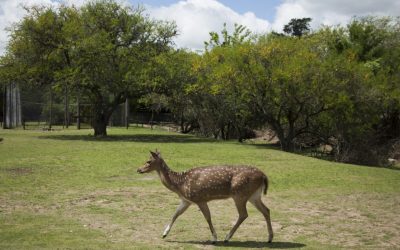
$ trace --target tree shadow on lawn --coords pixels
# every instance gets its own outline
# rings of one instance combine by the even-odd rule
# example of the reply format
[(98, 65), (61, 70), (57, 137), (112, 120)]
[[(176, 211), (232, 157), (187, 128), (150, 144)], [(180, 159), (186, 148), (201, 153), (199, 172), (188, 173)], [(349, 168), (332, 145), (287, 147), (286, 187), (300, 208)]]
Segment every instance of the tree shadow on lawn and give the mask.
[(216, 142), (216, 140), (209, 138), (205, 138), (197, 137), (189, 135), (170, 135), (148, 134), (139, 134), (137, 135), (109, 135), (105, 137), (95, 137), (91, 135), (53, 135), (39, 136), (40, 139), (65, 140), (73, 140), (107, 142), (136, 142), (159, 143), (191, 143), (212, 142)]
[(167, 241), (170, 242), (178, 243), (191, 244), (206, 245), (222, 247), (226, 247), (253, 248), (262, 248), (281, 249), (302, 248), (306, 246), (306, 245), (301, 243), (287, 242), (274, 242), (270, 243), (261, 241), (230, 241), (226, 243), (222, 241), (218, 241), (214, 244), (210, 241)]
[[(311, 156), (310, 151), (301, 151), (287, 152), (294, 154), (306, 157), (308, 157), (325, 161), (335, 163), (347, 164), (354, 165), (362, 167), (376, 168), (393, 170), (400, 171), (400, 165), (379, 166), (369, 165), (363, 165), (355, 163), (338, 162), (333, 159), (333, 155), (328, 157), (323, 155), (322, 156), (318, 155), (312, 155)], [(271, 144), (250, 144), (250, 143), (246, 145), (253, 146), (259, 148), (272, 150), (276, 150), (282, 152), (286, 152), (281, 149), (281, 147), (279, 143)]]

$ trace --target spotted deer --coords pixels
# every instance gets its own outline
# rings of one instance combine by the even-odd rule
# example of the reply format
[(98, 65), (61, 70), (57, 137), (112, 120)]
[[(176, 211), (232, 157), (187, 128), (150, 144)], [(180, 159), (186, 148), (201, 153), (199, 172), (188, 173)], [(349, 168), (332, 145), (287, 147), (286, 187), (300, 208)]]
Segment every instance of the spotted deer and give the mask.
[(151, 152), (151, 157), (142, 167), (136, 171), (141, 174), (153, 171), (157, 172), (163, 184), (170, 190), (178, 194), (181, 200), (180, 204), (177, 209), (170, 222), (166, 227), (163, 233), (163, 239), (167, 236), (176, 219), (192, 204), (196, 204), (200, 209), (209, 225), (212, 235), (212, 243), (217, 242), (217, 235), (213, 226), (209, 209), (207, 202), (217, 199), (233, 198), (240, 217), (225, 238), (227, 243), (241, 224), (248, 216), (246, 206), (247, 200), (251, 203), (262, 213), (266, 220), (269, 237), (267, 242), (272, 242), (273, 237), (273, 233), (270, 216), (270, 211), (263, 203), (261, 197), (262, 193), (266, 194), (268, 187), (268, 180), (266, 175), (257, 168), (249, 166), (210, 166), (193, 168), (184, 172), (177, 173), (171, 170), (161, 156), (160, 152)]

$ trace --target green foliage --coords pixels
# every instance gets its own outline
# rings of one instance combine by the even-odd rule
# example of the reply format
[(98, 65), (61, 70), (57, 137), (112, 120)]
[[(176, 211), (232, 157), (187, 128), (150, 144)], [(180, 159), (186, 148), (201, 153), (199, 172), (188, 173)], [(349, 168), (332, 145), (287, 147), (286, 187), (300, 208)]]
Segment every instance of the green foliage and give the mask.
[[(190, 87), (191, 99), (199, 125), (199, 130), (205, 135), (212, 135), (217, 138), (244, 138), (241, 131), (268, 126), (276, 133), (284, 150), (292, 151), (298, 146), (317, 146), (321, 144), (333, 146), (332, 153), (337, 160), (373, 164), (384, 164), (387, 152), (374, 148), (380, 143), (384, 143), (399, 137), (398, 87), (398, 61), (389, 56), (390, 52), (398, 53), (399, 44), (398, 33), (398, 23), (391, 19), (367, 18), (353, 21), (347, 28), (335, 27), (326, 27), (301, 39), (277, 35), (272, 33), (239, 43), (232, 43), (225, 27), (222, 33), (225, 42), (221, 42), (218, 34), (214, 32), (206, 45), (213, 45), (193, 64), (196, 80)], [(362, 151), (374, 157), (364, 157)], [(365, 151), (365, 145), (372, 148)], [(306, 25), (310, 20), (304, 19)]]
[(221, 38), (218, 33), (213, 31), (209, 33), (210, 35), (210, 40), (204, 42), (206, 51), (207, 50), (211, 48), (222, 46), (222, 47), (227, 46), (233, 46), (247, 42), (251, 40), (251, 31), (243, 25), (240, 25), (235, 23), (234, 25), (234, 29), (232, 34), (229, 34), (228, 29), (227, 31), (226, 23), (224, 23), (223, 28), (221, 32)]
[(144, 14), (142, 8), (136, 8), (124, 7), (113, 1), (101, 0), (90, 2), (78, 9), (74, 7), (61, 6), (55, 9), (48, 7), (32, 7), (27, 9), (28, 13), (21, 22), (16, 24), (11, 33), (11, 40), (7, 50), (7, 57), (3, 58), (4, 65), (9, 65), (12, 69), (11, 74), (24, 71), (21, 77), (29, 82), (55, 86), (66, 85), (78, 90), (81, 94), (88, 97), (95, 110), (94, 126), (96, 131), (95, 135), (106, 135), (105, 127), (112, 113), (119, 104), (125, 101), (127, 97), (137, 98), (142, 94), (141, 83), (149, 76), (145, 74), (145, 67), (148, 61), (159, 54), (169, 50), (171, 40), (176, 34), (176, 26), (172, 23), (152, 20)]
[(309, 33), (310, 29), (310, 23), (312, 19), (310, 18), (292, 18), (289, 23), (284, 26), (283, 31), (288, 34), (293, 36), (300, 37)]
[[(348, 25), (347, 29), (340, 28), (334, 29), (330, 28), (322, 32), (333, 50), (333, 56), (335, 60), (344, 59), (337, 65), (345, 66), (350, 69), (358, 68), (351, 75), (340, 73), (345, 88), (341, 90), (341, 97), (332, 114), (332, 118), (336, 121), (334, 126), (330, 123), (322, 123), (322, 125), (330, 124), (330, 128), (336, 130), (334, 138), (340, 141), (336, 145), (342, 152), (336, 154), (339, 160), (369, 164), (385, 164), (391, 147), (400, 135), (399, 96), (397, 91), (399, 78), (398, 71), (400, 63), (396, 55), (400, 47), (398, 19), (366, 17), (365, 18), (355, 19)], [(354, 75), (357, 71), (361, 73)]]

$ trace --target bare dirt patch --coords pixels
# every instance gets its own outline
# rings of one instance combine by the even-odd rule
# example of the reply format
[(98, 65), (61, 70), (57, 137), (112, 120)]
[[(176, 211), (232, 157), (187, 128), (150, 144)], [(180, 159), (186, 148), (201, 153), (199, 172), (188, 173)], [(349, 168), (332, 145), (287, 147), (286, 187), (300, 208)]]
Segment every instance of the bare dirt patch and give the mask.
[(281, 211), (287, 211), (288, 220), (281, 231), (289, 241), (297, 237), (305, 236), (309, 239), (325, 244), (343, 247), (375, 247), (379, 248), (386, 247), (395, 247), (400, 245), (400, 217), (396, 215), (397, 211), (396, 207), (400, 207), (400, 195), (380, 194), (353, 194), (349, 195), (337, 196), (329, 201), (311, 202), (303, 201), (290, 205), (287, 203), (279, 205)]
[[(207, 243), (211, 236), (206, 222), (197, 206), (193, 205), (180, 217), (174, 225), (167, 239), (162, 240), (161, 235), (165, 225), (169, 222), (179, 203), (179, 198), (161, 186), (155, 187), (129, 187), (111, 190), (107, 189), (100, 189), (92, 192), (78, 194), (74, 198), (54, 205), (42, 206), (8, 200), (0, 199), (0, 212), (12, 213), (18, 211), (52, 214), (76, 220), (87, 230), (95, 230), (103, 232), (108, 241), (124, 243), (151, 245), (155, 247), (175, 248), (190, 247), (210, 249), (215, 248)], [(400, 194), (382, 194), (358, 193), (343, 195), (337, 195), (317, 201), (311, 194), (303, 194), (300, 199), (284, 199), (285, 193), (272, 193), (262, 198), (271, 210), (276, 242), (299, 243), (305, 240), (328, 246), (336, 246), (340, 248), (369, 248), (373, 249), (394, 248), (400, 246), (400, 217), (396, 215), (400, 206)], [(235, 234), (233, 241), (240, 242), (261, 246), (267, 239), (267, 230), (264, 218), (252, 205), (247, 205), (249, 216)], [(213, 222), (220, 240), (224, 238), (236, 221), (238, 215), (232, 199), (213, 201), (209, 203)]]
[(33, 169), (28, 167), (13, 167), (11, 168), (6, 168), (5, 171), (12, 175), (16, 176), (32, 174), (33, 173)]

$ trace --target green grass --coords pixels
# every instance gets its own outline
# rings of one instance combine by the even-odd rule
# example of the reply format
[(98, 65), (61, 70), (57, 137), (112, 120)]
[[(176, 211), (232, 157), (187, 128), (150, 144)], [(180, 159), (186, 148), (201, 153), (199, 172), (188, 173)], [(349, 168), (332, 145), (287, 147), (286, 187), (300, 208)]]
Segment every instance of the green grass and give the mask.
[[(397, 214), (400, 206), (400, 170), (340, 164), (282, 152), (266, 145), (225, 142), (145, 128), (118, 129), (113, 127), (109, 132), (110, 137), (97, 139), (90, 136), (91, 130), (66, 130), (46, 131), (0, 130), (0, 137), (5, 139), (0, 142), (0, 249), (120, 249), (143, 248), (215, 248), (208, 243), (211, 236), (205, 221), (196, 207), (192, 206), (177, 221), (166, 239), (161, 239), (162, 232), (179, 203), (178, 197), (162, 186), (156, 174), (138, 175), (135, 170), (149, 158), (149, 150), (160, 149), (166, 161), (173, 170), (181, 171), (195, 166), (221, 164), (235, 164), (256, 165), (270, 177), (270, 188), (267, 196), (263, 198), (272, 211), (272, 219), (275, 232), (275, 243), (266, 245), (267, 231), (263, 217), (249, 204), (249, 217), (238, 230), (229, 244), (217, 243), (216, 248), (301, 248), (305, 249), (376, 248), (394, 248), (400, 245), (400, 220)], [(237, 213), (231, 200), (213, 201), (209, 204), (219, 239), (223, 239), (236, 219)]]

